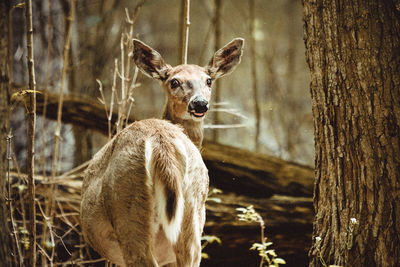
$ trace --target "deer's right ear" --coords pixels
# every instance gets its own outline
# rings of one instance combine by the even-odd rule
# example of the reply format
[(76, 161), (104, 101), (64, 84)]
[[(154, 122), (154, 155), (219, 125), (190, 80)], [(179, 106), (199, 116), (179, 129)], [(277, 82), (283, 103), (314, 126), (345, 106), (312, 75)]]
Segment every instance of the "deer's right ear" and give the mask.
[(148, 76), (162, 81), (167, 79), (167, 73), (171, 66), (165, 63), (165, 62), (159, 53), (144, 43), (136, 39), (133, 39), (133, 43), (134, 49), (133, 53), (134, 61), (136, 65), (142, 72)]

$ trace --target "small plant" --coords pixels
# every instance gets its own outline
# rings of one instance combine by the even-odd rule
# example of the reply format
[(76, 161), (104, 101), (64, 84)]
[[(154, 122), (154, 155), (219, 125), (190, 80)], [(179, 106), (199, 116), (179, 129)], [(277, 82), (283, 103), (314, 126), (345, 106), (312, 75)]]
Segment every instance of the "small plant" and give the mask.
[(203, 252), (204, 248), (209, 244), (216, 242), (219, 244), (222, 244), (221, 239), (216, 236), (212, 235), (205, 235), (201, 237), (201, 241), (205, 243), (202, 244), (202, 250), (201, 257), (204, 259), (209, 259), (209, 255), (207, 253)]
[(214, 188), (210, 189), (210, 190), (208, 194), (206, 202), (207, 201), (211, 201), (216, 203), (220, 203), (223, 201), (220, 198), (215, 196), (215, 195), (223, 193), (221, 192), (223, 191), (217, 188)]
[(236, 209), (242, 214), (238, 214), (238, 220), (252, 223), (250, 222), (255, 222), (260, 224), (261, 232), (261, 243), (254, 243), (250, 249), (251, 250), (257, 250), (261, 259), (259, 267), (265, 266), (270, 267), (279, 267), (279, 264), (286, 264), (285, 260), (279, 258), (274, 249), (268, 249), (274, 243), (270, 242), (266, 242), (267, 238), (264, 236), (265, 224), (263, 219), (260, 214), (255, 211), (252, 205), (245, 208), (241, 207)]
[[(203, 251), (206, 246), (212, 243), (217, 242), (218, 244), (222, 244), (222, 242), (220, 238), (214, 235), (205, 235), (201, 237), (201, 241), (205, 243), (202, 244), (202, 253), (201, 255), (203, 259), (209, 259), (209, 255)], [(207, 201), (208, 202), (213, 201), (211, 202), (221, 203), (222, 201), (221, 199), (215, 196), (215, 195), (223, 193), (222, 192), (222, 190), (215, 188), (213, 188), (209, 191), (206, 202)]]

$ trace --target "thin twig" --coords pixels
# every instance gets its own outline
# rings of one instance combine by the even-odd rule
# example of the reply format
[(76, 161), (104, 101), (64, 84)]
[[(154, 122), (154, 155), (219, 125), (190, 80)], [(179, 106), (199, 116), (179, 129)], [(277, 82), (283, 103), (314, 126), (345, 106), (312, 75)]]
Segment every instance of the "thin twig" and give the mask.
[(12, 24), (13, 13), (15, 9), (19, 8), (23, 9), (25, 7), (25, 3), (22, 2), (14, 6), (9, 10), (8, 23), (9, 27), (8, 32), (8, 55), (9, 79), (9, 83), (12, 84), (13, 82), (13, 26), (12, 28), (13, 22)]
[(37, 245), (39, 249), (40, 253), (42, 253), (42, 255), (44, 255), (50, 262), (51, 260), (51, 258), (50, 257), (44, 249), (38, 244)]
[[(114, 64), (113, 85), (112, 83), (112, 98), (110, 106), (110, 113), (112, 113), (111, 108), (114, 102), (115, 101), (113, 97), (117, 98), (116, 99), (116, 101), (119, 105), (119, 101), (116, 89), (116, 85), (118, 72), (118, 59), (115, 59)], [(120, 118), (121, 114), (120, 107), (118, 104), (118, 118), (115, 123), (116, 129), (118, 134), (120, 128), (119, 123), (120, 125)]]
[(41, 136), (42, 144), (41, 156), (42, 172), (43, 176), (46, 176), (46, 155), (45, 150), (46, 152), (45, 139), (45, 126), (47, 110), (48, 95), (47, 93), (50, 82), (50, 72), (51, 52), (53, 32), (53, 28), (51, 16), (52, 2), (53, 1), (49, 0), (47, 1), (49, 13), (48, 14), (47, 26), (48, 34), (47, 47), (46, 70), (46, 81), (44, 91), (44, 98), (42, 118), (42, 132)]
[(239, 128), (243, 128), (248, 126), (245, 124), (228, 124), (224, 125), (220, 124), (206, 124), (205, 126), (204, 124), (204, 129), (224, 129)]
[(98, 82), (100, 94), (101, 95), (101, 99), (98, 100), (104, 105), (105, 112), (108, 119), (108, 133), (109, 141), (111, 138), (111, 119), (108, 112), (107, 107), (107, 106), (105, 98), (103, 91), (103, 87), (101, 81), (98, 79), (96, 79), (97, 84)]
[(55, 266), (60, 266), (73, 265), (75, 264), (80, 266), (85, 264), (96, 263), (104, 261), (106, 261), (108, 260), (104, 258), (100, 258), (98, 259), (93, 260), (79, 261), (81, 260), (74, 261), (70, 261), (58, 263), (55, 264)]
[(29, 94), (28, 139), (27, 165), (28, 179), (29, 183), (28, 186), (29, 212), (30, 216), (29, 233), (29, 259), (30, 263), (29, 266), (36, 267), (36, 221), (35, 198), (34, 169), (34, 140), (35, 132), (36, 110), (36, 86), (34, 64), (33, 32), (32, 11), (32, 0), (26, 0), (25, 4), (26, 6), (25, 12), (26, 16), (26, 24), (27, 44), (28, 58), (27, 58), (29, 78), (29, 88), (34, 94)]
[[(46, 135), (45, 126), (47, 110), (48, 97), (47, 93), (50, 81), (50, 61), (52, 41), (53, 31), (51, 16), (52, 0), (47, 0), (48, 8), (48, 19), (47, 24), (48, 34), (47, 47), (46, 70), (46, 80), (44, 92), (44, 98), (42, 118), (42, 131), (41, 138), (42, 144), (41, 155), (42, 175), (46, 178), (46, 144), (45, 146), (46, 140)], [(47, 231), (42, 231), (41, 242), (42, 240), (42, 246), (44, 246), (46, 241)], [(46, 258), (48, 255), (42, 253), (42, 265), (44, 266), (46, 262), (45, 256)]]
[(183, 14), (184, 16), (183, 25), (182, 30), (183, 28), (182, 39), (182, 45), (181, 60), (181, 64), (187, 64), (188, 44), (189, 36), (190, 16), (190, 0), (184, 0), (184, 6), (183, 10), (184, 10)]
[(228, 114), (233, 115), (237, 117), (244, 118), (242, 119), (246, 119), (248, 118), (244, 115), (240, 113), (236, 110), (235, 109), (221, 108), (214, 108), (216, 109), (211, 109), (210, 112), (223, 112)]
[(56, 174), (56, 169), (58, 154), (58, 143), (60, 138), (61, 132), (61, 124), (62, 112), (64, 92), (64, 86), (65, 80), (69, 59), (69, 53), (71, 40), (72, 24), (74, 19), (75, 13), (75, 6), (76, 0), (71, 0), (70, 13), (67, 19), (69, 23), (68, 25), (64, 47), (63, 58), (63, 65), (60, 82), (59, 99), (57, 115), (57, 124), (55, 132), (55, 141), (53, 157), (52, 166), (52, 180)]
[[(72, 25), (74, 20), (75, 12), (76, 0), (71, 0), (70, 5), (70, 12), (66, 20), (68, 24), (66, 35), (66, 39), (64, 44), (63, 59), (63, 64), (60, 82), (59, 98), (57, 116), (57, 123), (55, 133), (55, 139), (53, 155), (52, 164), (52, 168), (51, 179), (54, 180), (56, 175), (57, 169), (58, 156), (59, 148), (59, 142), (61, 134), (61, 123), (63, 102), (64, 92), (64, 85), (68, 66), (69, 62), (69, 54), (71, 42)], [(54, 211), (54, 194), (55, 186), (53, 183), (51, 186), (51, 191), (49, 195), (48, 201), (46, 205), (46, 210), (45, 214), (49, 217), (50, 223), (51, 224)], [(54, 247), (53, 245), (50, 264), (53, 265)], [(48, 224), (46, 223), (43, 231), (46, 232)], [(51, 229), (49, 229), (50, 234), (52, 238), (52, 243), (54, 240), (51, 233)]]
[(121, 52), (121, 58), (120, 62), (121, 66), (121, 110), (121, 118), (120, 116), (121, 121), (120, 125), (121, 129), (123, 128), (123, 124), (125, 112), (126, 102), (126, 92), (127, 94), (125, 87), (126, 83), (125, 70), (125, 58), (124, 43), (123, 38), (124, 40), (124, 34), (121, 34), (120, 48)]
[(75, 173), (81, 171), (87, 167), (90, 163), (91, 160), (89, 160), (76, 167), (68, 171), (57, 177), (58, 179), (62, 179)]
[[(214, 50), (217, 52), (221, 45), (221, 18), (222, 4), (222, 0), (214, 0), (215, 9), (214, 18), (214, 26), (215, 24), (214, 31)], [(221, 82), (222, 81), (218, 80), (215, 83), (215, 90), (214, 88), (215, 94), (215, 100), (213, 100), (217, 103), (221, 101)], [(215, 124), (219, 124), (220, 122), (219, 114), (218, 112), (214, 114), (213, 119), (213, 123)], [(214, 142), (218, 142), (219, 137), (219, 133), (216, 129), (214, 132), (213, 130), (213, 140)]]
[(138, 67), (135, 67), (135, 69), (131, 84), (129, 90), (129, 97), (130, 103), (126, 117), (125, 125), (127, 125), (129, 120), (131, 109), (135, 100), (134, 101), (133, 94), (133, 89), (141, 85), (136, 83), (139, 70)]
[[(45, 228), (47, 232), (47, 228), (49, 230), (51, 243), (51, 247), (54, 248), (55, 246), (54, 238), (53, 234), (52, 227), (51, 217), (47, 216), (46, 215), (42, 208), (40, 201), (37, 201), (39, 209), (45, 222), (45, 224), (43, 224), (47, 227)], [(52, 254), (50, 257), (46, 252), (46, 257), (47, 257), (50, 263), (50, 266), (53, 266), (53, 261), (54, 257), (53, 252), (54, 254), (54, 250), (52, 250)], [(46, 244), (46, 240), (42, 240), (42, 244), (44, 245)], [(45, 235), (41, 237), (46, 239), (46, 235)]]
[(10, 167), (11, 169), (10, 163), (12, 159), (11, 152), (11, 144), (13, 135), (12, 134), (11, 129), (7, 137), (7, 170), (8, 190), (8, 200), (10, 216), (13, 231), (13, 235), (14, 237), (17, 250), (17, 259), (19, 267), (23, 266), (23, 258), (18, 238), (18, 232), (16, 231), (14, 217), (14, 212), (12, 202), (13, 204), (13, 200), (11, 197), (11, 190), (10, 171)]
[(256, 132), (254, 138), (254, 144), (256, 151), (259, 149), (260, 126), (261, 120), (261, 113), (258, 95), (257, 65), (256, 63), (257, 55), (256, 57), (255, 23), (255, 0), (250, 0), (250, 8), (249, 6), (250, 12), (249, 24), (250, 38), (250, 45), (251, 67), (252, 82), (253, 94), (254, 109), (255, 117), (255, 123), (256, 121), (255, 130)]

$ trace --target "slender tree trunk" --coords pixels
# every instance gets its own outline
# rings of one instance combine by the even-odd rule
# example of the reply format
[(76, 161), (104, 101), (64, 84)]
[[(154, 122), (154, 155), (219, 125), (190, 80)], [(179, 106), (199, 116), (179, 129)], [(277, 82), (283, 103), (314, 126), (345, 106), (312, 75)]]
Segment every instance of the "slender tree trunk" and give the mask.
[[(222, 0), (214, 0), (214, 6), (215, 10), (214, 17), (214, 51), (218, 51), (221, 47), (221, 20), (222, 4)], [(222, 86), (221, 81), (219, 78), (215, 83), (215, 94), (214, 92), (215, 101), (213, 102), (217, 103), (221, 102), (221, 90)], [(219, 136), (219, 130), (214, 128), (213, 133), (213, 140), (214, 142), (218, 142)], [(215, 112), (213, 120), (216, 125), (220, 123), (219, 114), (219, 112)]]
[(187, 64), (188, 49), (189, 37), (190, 16), (190, 0), (184, 0), (182, 3), (183, 12), (182, 29), (182, 40), (181, 38), (182, 46), (181, 55), (180, 64)]
[(250, 43), (251, 68), (252, 84), (253, 100), (254, 104), (255, 126), (254, 147), (257, 152), (259, 148), (260, 127), (261, 117), (261, 113), (259, 101), (258, 91), (257, 82), (258, 84), (257, 77), (257, 65), (256, 58), (257, 60), (256, 50), (255, 27), (255, 0), (249, 0), (249, 8), (250, 12), (249, 21)]
[(314, 120), (315, 140), (315, 175), (314, 206), (316, 213), (313, 233), (316, 238), (310, 252), (311, 260), (310, 266), (322, 266), (319, 254), (327, 264), (336, 264), (344, 266), (393, 267), (400, 263), (400, 102), (400, 13), (392, 1), (327, 1), (303, 0), (304, 10), (306, 56), (311, 72), (311, 90)]
[(0, 1), (0, 14), (3, 14), (0, 18), (0, 29), (2, 29), (2, 33), (0, 37), (0, 262), (5, 266), (11, 266), (11, 263), (10, 234), (7, 223), (8, 214), (6, 206), (6, 184), (7, 160), (6, 156), (7, 150), (7, 141), (9, 113), (9, 81), (8, 56), (8, 36), (9, 22), (8, 18), (10, 1)]
[(34, 172), (34, 157), (35, 153), (34, 146), (36, 116), (36, 87), (34, 63), (33, 34), (32, 9), (32, 0), (26, 0), (25, 3), (26, 25), (27, 49), (27, 68), (29, 75), (29, 89), (34, 93), (29, 95), (28, 116), (28, 130), (27, 135), (28, 139), (27, 158), (28, 189), (29, 216), (30, 220), (29, 225), (29, 260), (30, 266), (35, 267), (37, 258), (36, 253), (36, 218), (35, 195)]

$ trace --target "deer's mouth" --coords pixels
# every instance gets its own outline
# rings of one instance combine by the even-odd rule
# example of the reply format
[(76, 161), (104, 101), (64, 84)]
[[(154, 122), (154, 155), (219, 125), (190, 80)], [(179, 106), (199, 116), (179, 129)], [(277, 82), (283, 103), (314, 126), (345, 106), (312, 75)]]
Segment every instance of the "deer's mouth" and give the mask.
[(191, 116), (192, 116), (196, 118), (200, 118), (204, 117), (206, 113), (204, 112), (202, 112), (190, 111)]

